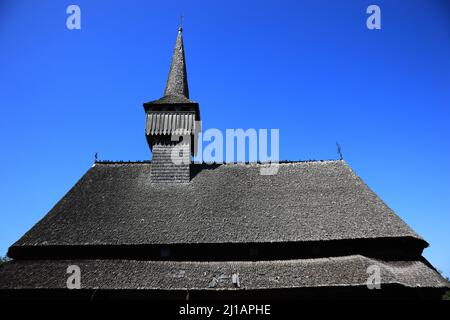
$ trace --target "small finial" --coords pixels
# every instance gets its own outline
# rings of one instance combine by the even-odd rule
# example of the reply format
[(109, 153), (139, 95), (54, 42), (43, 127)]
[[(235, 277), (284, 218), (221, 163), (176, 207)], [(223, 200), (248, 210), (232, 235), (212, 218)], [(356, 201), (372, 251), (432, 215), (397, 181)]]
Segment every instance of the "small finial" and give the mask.
[(94, 157), (96, 163), (98, 160), (98, 154), (96, 151)]
[(337, 152), (339, 156), (339, 160), (343, 160), (343, 156), (341, 147), (338, 142), (336, 142)]
[(180, 17), (180, 25), (178, 31), (181, 32), (183, 31), (183, 20), (184, 16), (182, 14)]

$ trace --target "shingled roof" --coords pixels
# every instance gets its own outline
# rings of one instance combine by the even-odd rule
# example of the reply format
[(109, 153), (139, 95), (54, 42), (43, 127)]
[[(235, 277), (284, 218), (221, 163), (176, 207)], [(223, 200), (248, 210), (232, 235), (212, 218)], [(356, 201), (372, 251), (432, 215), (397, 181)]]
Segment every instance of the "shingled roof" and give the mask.
[[(428, 288), (436, 298), (447, 287), (446, 282), (420, 254), (427, 244), (368, 188), (344, 161), (331, 161), (293, 162), (280, 164), (278, 174), (270, 176), (260, 175), (260, 168), (269, 164), (249, 164), (195, 165), (190, 184), (155, 184), (150, 181), (151, 163), (96, 163), (56, 205), (47, 215), (10, 248), (9, 255), (17, 259), (0, 266), (0, 293), (13, 289), (25, 289), (29, 290), (48, 289), (56, 290), (65, 288), (65, 267), (74, 264), (83, 269), (83, 290), (114, 290), (139, 289), (161, 292), (191, 290), (287, 290), (291, 288), (365, 288), (368, 266), (373, 265), (380, 267), (383, 285), (393, 285), (405, 288)], [(240, 274), (241, 287), (237, 288), (229, 281), (232, 274)], [(173, 255), (158, 255), (163, 248), (173, 250)], [(247, 254), (253, 250), (261, 250), (264, 254), (253, 256)]]
[(178, 95), (172, 94), (174, 95), (166, 95), (162, 97), (159, 99), (144, 103), (144, 107), (148, 107), (154, 105), (179, 105), (194, 104), (198, 104), (197, 102), (189, 99), (182, 95)]
[(42, 220), (13, 245), (13, 249), (20, 246), (150, 244), (294, 242), (371, 238), (392, 238), (409, 237), (421, 243), (425, 242), (366, 186), (354, 173), (344, 161), (315, 161), (280, 164), (277, 175), (267, 176), (260, 174), (261, 164), (231, 164), (203, 166), (188, 185), (160, 185), (152, 183), (150, 179), (151, 163), (96, 163)]
[[(15, 261), (0, 267), (3, 278), (0, 282), (0, 289), (12, 287), (27, 289), (66, 289), (66, 270), (68, 265), (78, 265), (83, 271), (82, 289), (132, 289), (167, 290), (244, 290), (342, 286), (365, 286), (367, 281), (367, 267), (374, 265), (380, 266), (382, 285), (396, 284), (408, 287), (437, 288), (446, 286), (445, 281), (422, 261), (385, 261), (369, 258), (359, 255), (329, 258), (263, 261), (190, 262), (176, 261), (99, 260), (53, 260), (31, 261)], [(238, 289), (231, 280), (233, 274), (239, 274), (240, 284)]]

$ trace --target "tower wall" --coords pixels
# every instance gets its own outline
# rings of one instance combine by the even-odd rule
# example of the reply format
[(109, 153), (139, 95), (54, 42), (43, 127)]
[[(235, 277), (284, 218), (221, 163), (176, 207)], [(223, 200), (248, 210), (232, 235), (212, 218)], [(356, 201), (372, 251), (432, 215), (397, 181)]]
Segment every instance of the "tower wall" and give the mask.
[(180, 142), (172, 141), (170, 137), (158, 138), (153, 142), (152, 151), (151, 179), (153, 183), (188, 183), (190, 180), (191, 146), (191, 140), (190, 136), (186, 136)]

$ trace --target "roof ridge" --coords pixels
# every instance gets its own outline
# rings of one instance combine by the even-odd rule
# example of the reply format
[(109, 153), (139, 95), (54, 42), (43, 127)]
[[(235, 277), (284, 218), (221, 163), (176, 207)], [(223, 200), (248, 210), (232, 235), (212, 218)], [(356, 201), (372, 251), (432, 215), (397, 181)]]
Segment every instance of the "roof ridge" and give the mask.
[[(309, 159), (311, 160), (284, 160), (276, 162), (267, 161), (245, 162), (237, 162), (239, 161), (231, 162), (192, 162), (192, 164), (197, 165), (256, 165), (260, 165), (281, 164), (285, 165), (294, 164), (320, 163), (336, 163), (340, 162), (345, 163), (345, 160), (335, 159), (319, 159), (315, 160)], [(150, 164), (153, 162), (150, 160), (96, 160), (94, 164)]]

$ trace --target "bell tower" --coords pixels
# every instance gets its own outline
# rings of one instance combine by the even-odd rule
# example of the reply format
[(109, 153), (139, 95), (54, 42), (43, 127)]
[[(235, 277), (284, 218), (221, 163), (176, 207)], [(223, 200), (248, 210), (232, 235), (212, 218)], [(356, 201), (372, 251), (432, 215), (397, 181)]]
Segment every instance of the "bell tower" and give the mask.
[(163, 97), (157, 100), (148, 102), (143, 104), (146, 115), (146, 136), (149, 147), (152, 152), (151, 177), (153, 183), (188, 183), (190, 179), (190, 168), (192, 157), (196, 152), (194, 142), (199, 131), (200, 115), (198, 103), (189, 99), (189, 93), (182, 33), (183, 29), (179, 27), (169, 73)]

